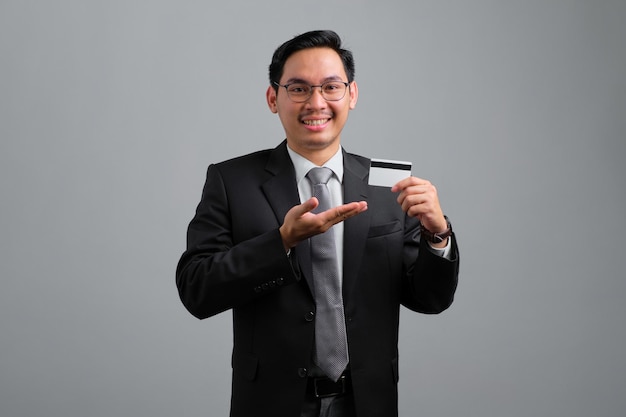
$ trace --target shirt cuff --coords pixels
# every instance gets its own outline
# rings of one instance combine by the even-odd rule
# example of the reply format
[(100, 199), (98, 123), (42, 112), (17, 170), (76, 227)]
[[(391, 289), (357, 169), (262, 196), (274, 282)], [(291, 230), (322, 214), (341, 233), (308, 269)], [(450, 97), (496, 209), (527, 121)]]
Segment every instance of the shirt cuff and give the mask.
[(448, 237), (447, 245), (443, 248), (436, 248), (431, 245), (428, 241), (428, 246), (431, 252), (441, 257), (451, 260), (450, 253), (451, 255), (451, 243), (452, 237)]

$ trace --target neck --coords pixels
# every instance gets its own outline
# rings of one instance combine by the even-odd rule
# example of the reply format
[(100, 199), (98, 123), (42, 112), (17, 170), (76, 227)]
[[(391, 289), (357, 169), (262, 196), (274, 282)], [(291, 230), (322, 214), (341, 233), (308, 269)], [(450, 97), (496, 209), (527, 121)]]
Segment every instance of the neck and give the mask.
[(317, 166), (322, 166), (336, 154), (339, 149), (339, 142), (334, 143), (334, 144), (320, 148), (299, 147), (295, 147), (288, 143), (288, 145), (292, 150), (300, 155), (310, 161)]

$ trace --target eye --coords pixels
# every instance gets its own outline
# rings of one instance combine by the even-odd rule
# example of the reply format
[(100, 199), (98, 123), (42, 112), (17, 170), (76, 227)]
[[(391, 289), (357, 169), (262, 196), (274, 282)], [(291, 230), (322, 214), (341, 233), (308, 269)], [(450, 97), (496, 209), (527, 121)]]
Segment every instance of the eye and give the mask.
[(310, 88), (308, 85), (300, 83), (296, 83), (294, 84), (290, 84), (287, 89), (290, 94), (302, 95), (303, 94), (308, 94)]
[(330, 82), (325, 84), (324, 85), (324, 91), (329, 92), (335, 92), (340, 91), (344, 88), (344, 84), (339, 82)]

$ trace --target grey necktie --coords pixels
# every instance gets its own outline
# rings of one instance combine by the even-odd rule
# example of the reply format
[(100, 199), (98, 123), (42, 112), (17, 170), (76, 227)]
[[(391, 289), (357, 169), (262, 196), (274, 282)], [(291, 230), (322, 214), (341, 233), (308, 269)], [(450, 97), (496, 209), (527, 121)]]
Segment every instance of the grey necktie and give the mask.
[[(332, 228), (324, 233), (311, 237), (311, 248), (312, 270), (316, 308), (315, 331), (315, 362), (326, 374), (330, 378), (336, 381), (345, 369), (348, 363), (347, 345), (342, 294), (339, 280), (334, 231)], [(332, 171), (328, 168), (313, 168), (306, 174), (312, 186), (312, 195), (319, 200), (319, 205), (312, 213), (317, 213), (327, 210), (331, 207), (330, 193), (326, 184), (332, 175)]]

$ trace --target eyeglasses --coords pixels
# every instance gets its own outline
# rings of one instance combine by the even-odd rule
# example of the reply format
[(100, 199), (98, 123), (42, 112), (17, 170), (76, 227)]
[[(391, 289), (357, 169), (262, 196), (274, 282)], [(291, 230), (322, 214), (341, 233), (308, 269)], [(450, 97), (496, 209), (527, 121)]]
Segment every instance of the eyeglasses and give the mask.
[(299, 103), (306, 102), (312, 96), (314, 88), (319, 87), (323, 98), (327, 101), (337, 101), (342, 99), (345, 95), (349, 85), (349, 83), (340, 81), (329, 81), (319, 85), (310, 85), (306, 83), (296, 82), (282, 85), (274, 81), (273, 83), (277, 86), (285, 88), (288, 96), (293, 102)]

